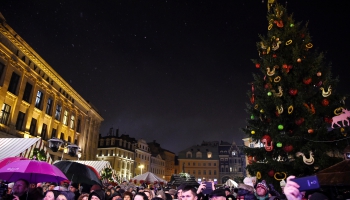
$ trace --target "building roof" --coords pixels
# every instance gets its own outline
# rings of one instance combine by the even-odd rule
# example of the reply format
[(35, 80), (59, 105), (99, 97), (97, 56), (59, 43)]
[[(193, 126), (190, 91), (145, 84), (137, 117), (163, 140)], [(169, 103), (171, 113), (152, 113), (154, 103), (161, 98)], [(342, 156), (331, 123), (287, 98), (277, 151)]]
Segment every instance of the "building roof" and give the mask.
[(40, 138), (0, 138), (0, 148), (1, 146), (0, 153), (0, 160), (9, 157), (21, 157), (30, 158), (31, 155), (34, 149), (34, 148), (38, 148), (40, 150), (44, 150), (46, 154), (47, 162), (52, 164), (52, 160), (46, 148), (42, 139)]

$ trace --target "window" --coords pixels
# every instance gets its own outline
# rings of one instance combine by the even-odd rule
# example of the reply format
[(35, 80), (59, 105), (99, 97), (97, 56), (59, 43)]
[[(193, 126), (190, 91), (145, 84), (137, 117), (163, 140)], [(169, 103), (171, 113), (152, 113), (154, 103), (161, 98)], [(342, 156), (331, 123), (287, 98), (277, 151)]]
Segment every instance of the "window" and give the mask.
[(10, 112), (11, 106), (8, 105), (4, 103), (2, 107), (2, 109), (0, 115), (0, 123), (6, 125), (7, 125), (10, 115)]
[(68, 111), (66, 110), (64, 111), (63, 124), (66, 125), (68, 124)]
[(193, 175), (197, 174), (196, 173), (194, 169), (193, 171)]
[(48, 139), (47, 138), (47, 125), (44, 123), (42, 127), (41, 134), (41, 138), (44, 140)]
[(57, 130), (56, 129), (52, 129), (51, 138), (57, 138)]
[(190, 166), (190, 163), (188, 161), (188, 166)]
[(60, 120), (61, 111), (62, 107), (61, 106), (57, 104), (56, 109), (55, 118), (56, 120)]
[(208, 163), (208, 166), (211, 166), (211, 163)]
[(35, 136), (37, 135), (35, 133), (37, 121), (35, 118), (32, 118), (32, 119), (29, 130), (30, 135)]
[(43, 98), (43, 94), (40, 90), (39, 92), (38, 90), (35, 103), (35, 107), (39, 109), (41, 109), (41, 106)]
[(11, 78), (8, 89), (8, 91), (14, 94), (16, 94), (18, 84), (20, 77), (17, 73), (13, 72)]
[(50, 98), (48, 98), (47, 102), (46, 113), (47, 115), (51, 115), (52, 113), (53, 100)]
[(6, 65), (0, 62), (0, 77), (1, 79), (5, 66)]
[(186, 154), (186, 158), (192, 158), (192, 153), (191, 152), (187, 152)]
[(195, 162), (193, 162), (193, 166), (195, 166)]
[(214, 170), (214, 175), (216, 175), (216, 170)]
[(72, 140), (71, 136), (68, 136), (68, 142), (71, 142), (72, 144)]
[(78, 132), (80, 132), (81, 119), (79, 118), (78, 118), (76, 130)]
[(27, 82), (25, 88), (24, 92), (23, 97), (22, 99), (27, 102), (30, 103), (30, 98), (32, 89), (32, 85), (31, 84)]
[(207, 152), (207, 158), (212, 158), (212, 153), (211, 152)]
[(203, 163), (203, 166), (206, 166), (206, 163)]
[(198, 175), (201, 175), (201, 170), (198, 170)]
[(202, 158), (202, 153), (198, 151), (196, 154), (196, 158)]
[(16, 123), (16, 130), (18, 130), (22, 131), (23, 124), (24, 122), (25, 114), (23, 112), (19, 111)]
[(71, 115), (70, 126), (71, 129), (74, 129), (75, 116), (73, 115)]
[(64, 133), (61, 132), (60, 139), (63, 140), (65, 139), (65, 137)]
[(232, 151), (232, 156), (234, 156), (238, 153), (236, 151)]
[(211, 175), (211, 170), (209, 170), (209, 175)]

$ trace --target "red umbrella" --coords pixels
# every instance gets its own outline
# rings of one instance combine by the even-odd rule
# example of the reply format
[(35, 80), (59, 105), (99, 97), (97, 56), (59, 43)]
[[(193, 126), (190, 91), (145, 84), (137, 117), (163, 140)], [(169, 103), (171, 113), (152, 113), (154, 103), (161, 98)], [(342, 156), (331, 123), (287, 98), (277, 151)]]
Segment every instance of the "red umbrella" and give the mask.
[(101, 179), (100, 175), (95, 168), (91, 167), (93, 166), (85, 165), (92, 170), (96, 175), (99, 179)]
[(5, 158), (1, 160), (0, 161), (0, 168), (1, 168), (6, 165), (15, 161), (22, 160), (29, 160), (28, 158), (20, 157), (9, 157)]

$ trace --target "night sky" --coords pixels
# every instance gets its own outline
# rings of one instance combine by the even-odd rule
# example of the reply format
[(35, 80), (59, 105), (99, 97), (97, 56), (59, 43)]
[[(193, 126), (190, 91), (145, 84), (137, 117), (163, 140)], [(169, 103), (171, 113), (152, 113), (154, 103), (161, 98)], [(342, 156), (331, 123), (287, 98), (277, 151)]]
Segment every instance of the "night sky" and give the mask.
[[(253, 80), (252, 73), (259, 72), (250, 59), (259, 58), (255, 43), (259, 41), (258, 34), (267, 35), (267, 23), (266, 19), (267, 5), (260, 0), (205, 0), (201, 1), (167, 0), (144, 0), (140, 1), (124, 0), (89, 1), (85, 0), (47, 1), (27, 1), (0, 0), (0, 10), (9, 25), (84, 98), (95, 106), (104, 119), (100, 130), (102, 135), (106, 135), (110, 127), (119, 128), (119, 134), (127, 134), (138, 139), (142, 138), (149, 142), (156, 140), (164, 148), (177, 153), (181, 150), (204, 141), (214, 140), (241, 143), (244, 135), (239, 129), (245, 127), (247, 115), (244, 109), (249, 100), (246, 94), (250, 87), (248, 83)], [(332, 62), (333, 77), (339, 76), (340, 84), (337, 91), (349, 93), (350, 52), (349, 1), (341, 0), (326, 1), (318, 0), (288, 0), (287, 7), (289, 13), (294, 13), (294, 19), (305, 22), (309, 21), (309, 30), (313, 40), (314, 47), (326, 53), (326, 61)], [(284, 5), (286, 1), (278, 1)]]

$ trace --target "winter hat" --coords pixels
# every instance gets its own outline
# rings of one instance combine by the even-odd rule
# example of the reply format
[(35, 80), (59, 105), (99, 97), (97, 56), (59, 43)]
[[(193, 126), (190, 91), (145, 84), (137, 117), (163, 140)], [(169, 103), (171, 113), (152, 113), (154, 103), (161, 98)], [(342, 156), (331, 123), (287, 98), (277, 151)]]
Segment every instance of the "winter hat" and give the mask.
[(8, 184), (8, 188), (11, 188), (12, 189), (14, 185), (14, 182)]
[(280, 187), (285, 187), (286, 183), (283, 178), (280, 182)]
[(265, 181), (266, 180), (262, 180), (262, 181), (258, 183), (256, 188), (260, 187), (263, 188), (267, 193), (269, 190), (269, 189)]
[(87, 199), (91, 200), (92, 196), (96, 196), (97, 197), (101, 200), (105, 200), (105, 194), (103, 190), (96, 190), (94, 191), (89, 194), (89, 198)]
[(250, 186), (254, 187), (254, 185), (251, 178), (250, 177), (246, 177), (245, 179), (244, 177), (243, 183)]

